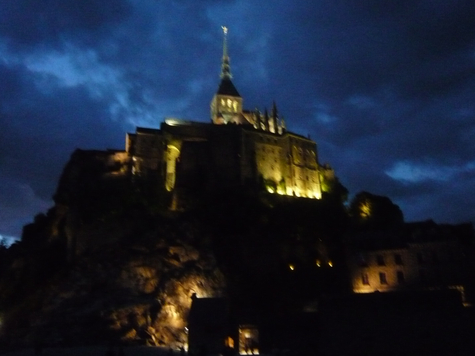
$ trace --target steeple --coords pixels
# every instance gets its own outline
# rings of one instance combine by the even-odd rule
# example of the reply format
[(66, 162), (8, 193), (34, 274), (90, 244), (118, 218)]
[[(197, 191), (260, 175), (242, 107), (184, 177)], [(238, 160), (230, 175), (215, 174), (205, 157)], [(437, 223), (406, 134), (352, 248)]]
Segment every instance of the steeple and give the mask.
[(223, 34), (223, 51), (222, 64), (221, 73), (220, 77), (223, 79), (231, 79), (232, 77), (230, 66), (230, 60), (227, 51), (227, 38), (228, 28), (224, 26), (222, 26)]
[(228, 28), (222, 25), (223, 35), (223, 53), (221, 69), (221, 76), (220, 74), (221, 81), (218, 90), (217, 94), (225, 95), (230, 96), (236, 97), (240, 97), (240, 96), (237, 90), (234, 86), (231, 80), (232, 76), (230, 66), (230, 59), (228, 55), (227, 38)]
[(227, 38), (228, 28), (222, 25), (223, 35), (223, 52), (220, 78), (221, 78), (218, 89), (211, 102), (210, 109), (211, 107), (211, 118), (214, 124), (226, 124), (231, 122), (236, 123), (241, 123), (242, 119), (242, 99), (239, 93), (231, 81), (232, 76), (230, 66), (230, 59), (228, 55)]

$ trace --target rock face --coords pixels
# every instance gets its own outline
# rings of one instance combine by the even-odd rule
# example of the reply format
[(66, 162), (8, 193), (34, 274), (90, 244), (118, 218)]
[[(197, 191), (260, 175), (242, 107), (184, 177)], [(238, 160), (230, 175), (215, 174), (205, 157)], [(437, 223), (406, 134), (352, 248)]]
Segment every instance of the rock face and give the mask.
[[(333, 288), (344, 263), (338, 255), (338, 237), (345, 228), (346, 218), (341, 202), (332, 201), (302, 200), (274, 195), (264, 198), (254, 191), (236, 190), (190, 194), (188, 211), (169, 211), (173, 198), (170, 193), (160, 189), (156, 177), (139, 177), (110, 173), (109, 159), (90, 151), (77, 150), (72, 156), (61, 177), (55, 197), (55, 206), (46, 213), (38, 215), (32, 224), (25, 226), (21, 242), (2, 252), (0, 271), (0, 318), (4, 319), (0, 327), (0, 338), (11, 343), (26, 344), (42, 343), (72, 345), (99, 344), (122, 342), (180, 347), (186, 342), (185, 326), (193, 292), (199, 297), (228, 297), (235, 308), (258, 309), (268, 315), (300, 307), (324, 288)], [(315, 260), (331, 260), (336, 268), (316, 269)], [(114, 166), (114, 172), (123, 170)]]
[(22, 241), (9, 249), (0, 274), (0, 287), (4, 292), (0, 299), (0, 315), (4, 315), (0, 335), (11, 341), (21, 343), (86, 344), (124, 341), (176, 347), (183, 346), (186, 340), (185, 326), (193, 292), (202, 297), (223, 295), (225, 288), (224, 278), (217, 266), (213, 253), (202, 241), (201, 233), (180, 217), (168, 215), (166, 209), (160, 210), (161, 198), (146, 184), (133, 182), (126, 177), (104, 179), (103, 160), (97, 158), (94, 152), (76, 151), (65, 169), (55, 196), (56, 205), (45, 215), (37, 215), (34, 223), (25, 227)]
[[(37, 290), (27, 290), (28, 296), (22, 296), (15, 310), (5, 315), (4, 334), (13, 340), (31, 343), (40, 340), (45, 343), (68, 344), (104, 343), (120, 340), (135, 343), (143, 343), (176, 347), (183, 346), (186, 341), (185, 329), (187, 316), (191, 303), (190, 297), (194, 293), (202, 297), (221, 295), (224, 293), (225, 281), (215, 262), (213, 255), (204, 248), (197, 249), (191, 242), (175, 238), (171, 241), (161, 235), (163, 221), (157, 230), (144, 235), (139, 235), (132, 240), (107, 236), (108, 244), (102, 242), (96, 246), (90, 245), (80, 254), (75, 256), (75, 262), (57, 265), (65, 269), (55, 271), (44, 279)], [(41, 302), (36, 305), (29, 305), (25, 302), (32, 297)]]

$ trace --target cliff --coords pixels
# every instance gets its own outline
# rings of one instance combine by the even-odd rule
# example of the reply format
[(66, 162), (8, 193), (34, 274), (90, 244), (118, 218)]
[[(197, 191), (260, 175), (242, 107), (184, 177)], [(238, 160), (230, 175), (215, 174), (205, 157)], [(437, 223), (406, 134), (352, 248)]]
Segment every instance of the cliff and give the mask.
[[(55, 206), (46, 214), (39, 214), (33, 223), (25, 227), (22, 240), (7, 250), (0, 273), (0, 311), (2, 315), (1, 338), (14, 344), (33, 344), (39, 341), (50, 344), (102, 344), (112, 342), (123, 342), (180, 347), (186, 342), (185, 326), (193, 292), (199, 297), (226, 296), (235, 310), (253, 309), (268, 314), (301, 308), (321, 292), (345, 288), (344, 265), (340, 238), (346, 226), (346, 215), (341, 203), (306, 200), (267, 194), (259, 195), (240, 189), (202, 193), (192, 196), (188, 211), (174, 212), (168, 211), (172, 198), (171, 194), (158, 188), (157, 182), (149, 179), (143, 180), (120, 174), (112, 174), (108, 156), (94, 151), (77, 150), (72, 156), (61, 177), (55, 197)], [(326, 268), (315, 269), (315, 260), (324, 261)], [(112, 171), (121, 172), (120, 163)]]

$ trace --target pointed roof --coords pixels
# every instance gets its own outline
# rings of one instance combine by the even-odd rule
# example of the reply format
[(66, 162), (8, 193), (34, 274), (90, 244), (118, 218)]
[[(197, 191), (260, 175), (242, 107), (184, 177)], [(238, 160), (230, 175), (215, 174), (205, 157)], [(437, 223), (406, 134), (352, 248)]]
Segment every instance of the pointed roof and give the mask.
[(227, 52), (227, 36), (228, 28), (224, 26), (222, 26), (223, 32), (223, 53), (221, 71), (221, 78), (226, 79), (231, 79), (232, 77), (230, 66), (230, 59)]
[(219, 95), (228, 95), (230, 96), (241, 97), (231, 80), (228, 78), (222, 78), (221, 83), (220, 81), (219, 87), (217, 93)]
[(227, 52), (227, 38), (228, 28), (222, 25), (223, 33), (223, 53), (221, 71), (221, 76), (220, 74), (221, 80), (217, 93), (219, 95), (227, 95), (231, 96), (240, 97), (239, 93), (233, 84), (231, 80), (232, 77), (230, 65), (230, 59)]

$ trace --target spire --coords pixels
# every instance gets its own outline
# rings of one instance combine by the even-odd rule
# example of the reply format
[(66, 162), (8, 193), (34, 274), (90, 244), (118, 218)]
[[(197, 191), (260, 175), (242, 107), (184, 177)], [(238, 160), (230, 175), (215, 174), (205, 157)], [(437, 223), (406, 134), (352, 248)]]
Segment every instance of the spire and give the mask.
[(264, 124), (265, 126), (264, 131), (269, 131), (269, 117), (268, 113), (267, 108), (265, 108), (264, 115), (264, 120), (263, 118)]
[(278, 115), (278, 111), (277, 108), (276, 103), (277, 102), (273, 101), (273, 105), (271, 113), (271, 115), (273, 119), (277, 119)]
[(253, 113), (254, 119), (254, 127), (259, 130), (263, 129), (262, 128), (261, 125), (261, 114), (258, 108), (256, 107)]
[(230, 60), (227, 51), (227, 38), (228, 28), (224, 26), (222, 26), (223, 34), (223, 54), (222, 61), (221, 78), (224, 79), (231, 79), (232, 77), (230, 66)]

